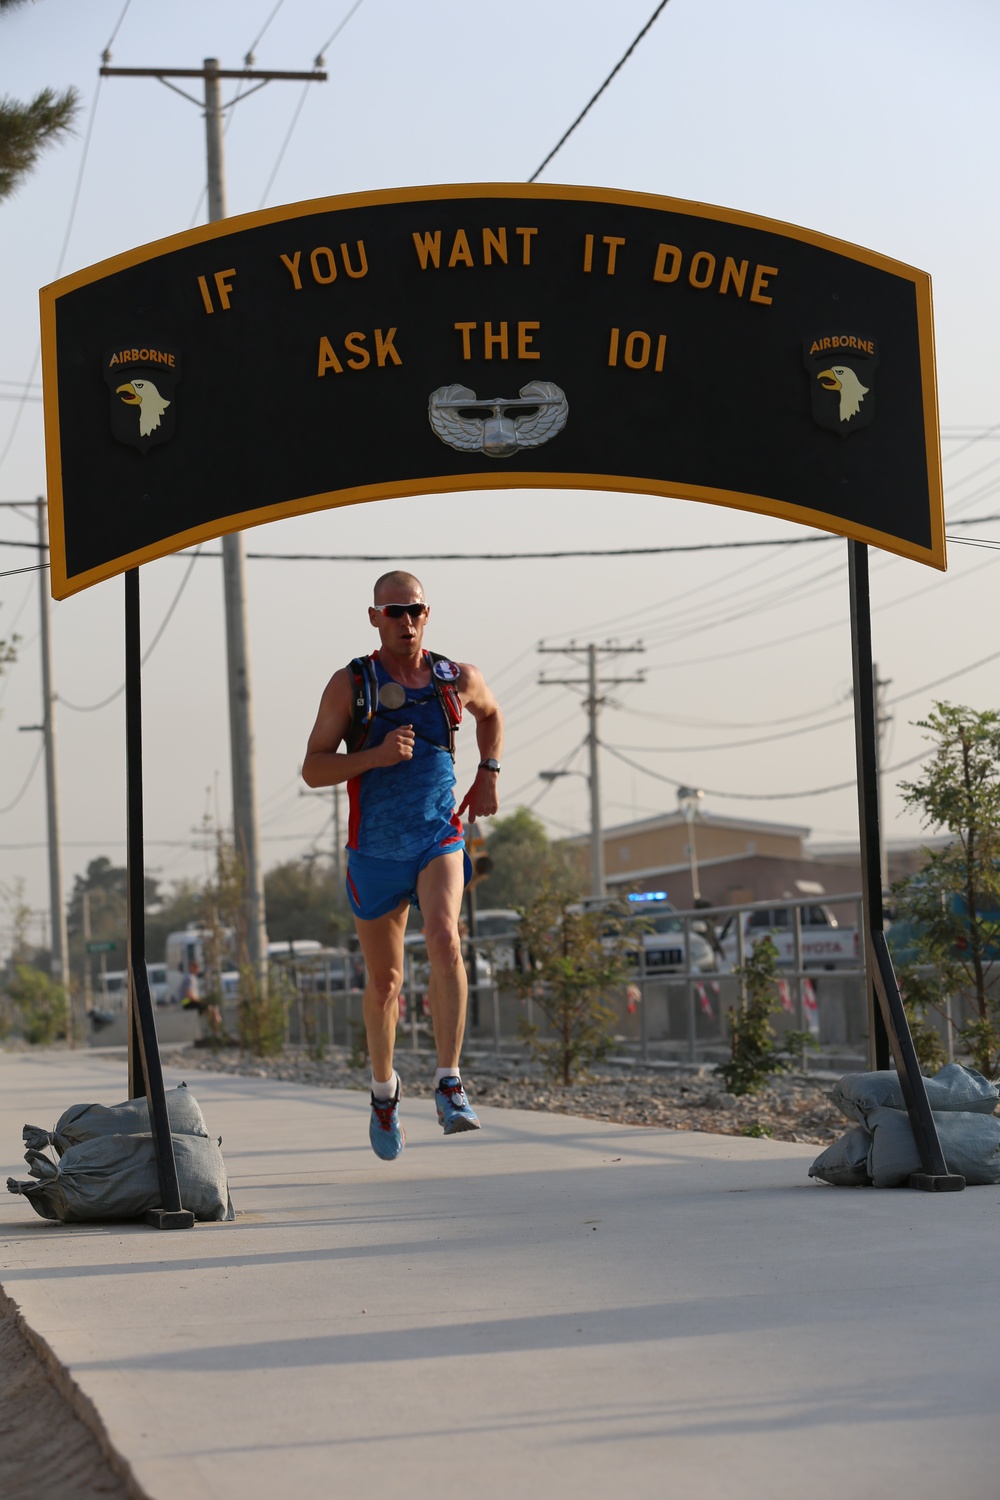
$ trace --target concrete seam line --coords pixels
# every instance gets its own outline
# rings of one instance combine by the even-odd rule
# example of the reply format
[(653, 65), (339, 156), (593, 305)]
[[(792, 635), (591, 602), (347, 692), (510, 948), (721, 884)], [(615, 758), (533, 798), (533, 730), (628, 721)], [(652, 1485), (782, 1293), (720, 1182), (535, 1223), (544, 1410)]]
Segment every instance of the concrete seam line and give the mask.
[(57, 1391), (92, 1435), (109, 1465), (123, 1482), (132, 1500), (152, 1500), (151, 1496), (139, 1483), (129, 1463), (112, 1443), (103, 1420), (93, 1402), (79, 1386), (58, 1358), (47, 1341), (28, 1324), (18, 1305), (0, 1283), (0, 1318), (10, 1318), (41, 1363)]

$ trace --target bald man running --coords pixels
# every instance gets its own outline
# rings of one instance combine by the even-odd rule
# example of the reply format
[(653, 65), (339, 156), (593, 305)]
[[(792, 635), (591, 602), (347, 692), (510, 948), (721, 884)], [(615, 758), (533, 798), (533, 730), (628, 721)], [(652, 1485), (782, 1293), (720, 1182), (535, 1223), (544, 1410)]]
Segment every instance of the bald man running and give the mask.
[[(399, 1157), (406, 1140), (399, 1118), (400, 1085), (392, 1060), (403, 975), (403, 940), (411, 901), (420, 905), (430, 966), (429, 999), (437, 1056), (435, 1103), (445, 1135), (478, 1129), (480, 1124), (465, 1095), (459, 1065), (465, 1025), (467, 982), (459, 938), (461, 903), (470, 872), (462, 835), (461, 812), (473, 820), (496, 813), (503, 728), (499, 707), (476, 667), (423, 650), (423, 634), (430, 611), (420, 581), (407, 571), (393, 571), (377, 579), (368, 618), (381, 637), (378, 650), (334, 674), (324, 691), (301, 773), (310, 788), (347, 784), (350, 804), (347, 891), (367, 969), (363, 1008), (372, 1072), (370, 1139), (376, 1154), (386, 1161)], [(453, 745), (465, 709), (474, 718), (480, 761), (475, 778), (456, 813)]]

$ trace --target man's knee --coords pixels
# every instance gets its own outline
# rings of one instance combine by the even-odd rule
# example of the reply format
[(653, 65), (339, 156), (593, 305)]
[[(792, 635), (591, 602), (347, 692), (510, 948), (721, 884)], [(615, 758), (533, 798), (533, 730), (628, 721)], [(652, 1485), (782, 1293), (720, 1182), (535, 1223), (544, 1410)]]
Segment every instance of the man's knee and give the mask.
[(369, 970), (366, 992), (371, 1001), (381, 1009), (388, 1009), (398, 998), (402, 985), (403, 977), (401, 968), (393, 966), (373, 972)]
[(434, 968), (454, 967), (462, 963), (461, 944), (457, 922), (439, 917), (425, 920), (424, 938), (430, 963)]

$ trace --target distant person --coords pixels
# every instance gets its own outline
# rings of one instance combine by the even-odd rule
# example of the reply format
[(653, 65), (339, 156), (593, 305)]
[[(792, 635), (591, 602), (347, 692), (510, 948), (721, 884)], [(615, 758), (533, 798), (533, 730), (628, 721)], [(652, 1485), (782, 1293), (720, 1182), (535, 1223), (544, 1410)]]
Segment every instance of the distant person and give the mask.
[[(402, 1152), (406, 1138), (399, 1119), (400, 1082), (393, 1065), (407, 918), (411, 902), (420, 906), (430, 967), (429, 999), (438, 1063), (434, 1081), (437, 1115), (446, 1135), (479, 1129), (480, 1123), (465, 1094), (459, 1065), (466, 1018), (467, 980), (458, 932), (463, 892), (472, 872), (462, 837), (461, 812), (472, 820), (496, 813), (503, 730), (500, 709), (477, 668), (423, 649), (423, 636), (430, 609), (418, 578), (399, 569), (379, 577), (367, 616), (381, 637), (379, 649), (335, 673), (324, 690), (301, 772), (309, 787), (348, 786), (350, 813), (346, 886), (367, 971), (363, 1011), (372, 1070), (370, 1141), (378, 1157), (391, 1161)], [(466, 709), (475, 721), (480, 761), (474, 781), (455, 812), (454, 741)]]
[(212, 1035), (220, 1035), (222, 1027), (221, 1013), (217, 1004), (202, 997), (200, 977), (201, 973), (200, 966), (196, 961), (192, 961), (182, 983), (181, 994), (181, 1008), (197, 1011), (205, 1020)]

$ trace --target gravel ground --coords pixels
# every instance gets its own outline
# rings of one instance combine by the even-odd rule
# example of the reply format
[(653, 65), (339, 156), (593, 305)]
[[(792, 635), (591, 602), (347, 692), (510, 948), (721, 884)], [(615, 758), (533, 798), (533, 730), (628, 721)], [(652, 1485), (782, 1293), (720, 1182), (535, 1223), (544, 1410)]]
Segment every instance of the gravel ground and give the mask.
[[(463, 1075), (471, 1102), (494, 1106), (554, 1112), (633, 1125), (731, 1135), (766, 1135), (778, 1139), (826, 1146), (851, 1126), (828, 1100), (830, 1081), (797, 1074), (778, 1076), (759, 1094), (739, 1098), (726, 1092), (710, 1067), (660, 1069), (607, 1065), (593, 1069), (590, 1078), (565, 1089), (547, 1080), (536, 1065), (488, 1055), (463, 1062)], [(331, 1049), (322, 1060), (311, 1059), (303, 1048), (287, 1047), (280, 1056), (263, 1060), (226, 1047), (217, 1051), (195, 1046), (164, 1050), (164, 1061), (185, 1068), (278, 1079), (320, 1087), (369, 1090), (368, 1070), (351, 1067), (344, 1049)], [(400, 1050), (395, 1058), (405, 1095), (424, 1097), (432, 1095), (433, 1060)]]

